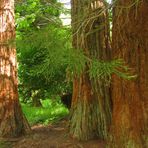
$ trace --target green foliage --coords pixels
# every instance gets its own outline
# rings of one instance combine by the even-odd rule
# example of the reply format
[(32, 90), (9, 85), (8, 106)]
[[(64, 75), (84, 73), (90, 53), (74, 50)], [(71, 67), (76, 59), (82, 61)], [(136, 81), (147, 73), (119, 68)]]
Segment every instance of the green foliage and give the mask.
[(4, 141), (0, 141), (0, 148), (9, 148), (7, 147), (12, 148), (12, 143), (10, 142)]
[(71, 89), (69, 84), (67, 84), (65, 80), (66, 78), (66, 71), (65, 73), (66, 66), (63, 62), (63, 52), (65, 52), (65, 48), (67, 41), (67, 35), (69, 35), (68, 29), (60, 28), (62, 24), (59, 18), (60, 13), (67, 13), (65, 9), (55, 0), (50, 1), (42, 0), (26, 0), (24, 1), (20, 1), (16, 3), (16, 8), (17, 42), (17, 48), (19, 67), (18, 71), (19, 79), (19, 89), (21, 98), (25, 97), (29, 99), (31, 91), (40, 90), (44, 93), (60, 93), (68, 89)]
[(68, 109), (65, 108), (63, 104), (62, 104), (57, 100), (51, 100), (47, 99), (49, 100), (43, 100), (42, 102), (42, 106), (44, 107), (32, 107), (28, 105), (24, 104), (22, 104), (22, 108), (24, 113), (28, 120), (31, 125), (34, 125), (39, 123), (44, 124), (52, 123), (57, 121), (63, 117), (67, 115), (68, 115)]
[(131, 75), (133, 74), (129, 72), (131, 71), (130, 69), (124, 62), (122, 59), (113, 60), (108, 62), (107, 60), (107, 62), (103, 61), (100, 61), (95, 59), (93, 60), (92, 61), (90, 65), (89, 74), (90, 74), (90, 78), (94, 78), (98, 77), (97, 78), (105, 80), (110, 81), (111, 79), (112, 74), (115, 74), (120, 77), (124, 79), (130, 80), (136, 77), (136, 75)]
[(80, 50), (76, 49), (70, 48), (67, 53), (67, 60), (66, 58), (67, 64), (67, 71), (69, 74), (71, 78), (75, 75), (80, 75), (84, 70), (86, 65), (87, 59), (82, 50), (78, 49)]
[(17, 31), (19, 32), (20, 30), (24, 32), (27, 31), (31, 31), (33, 27), (34, 29), (37, 28), (43, 27), (49, 25), (49, 23), (52, 23), (61, 24), (61, 22), (59, 18), (60, 12), (65, 8), (62, 8), (60, 3), (57, 2), (57, 0), (52, 0), (49, 2), (45, 0), (24, 0), (26, 1), (21, 1), (17, 2), (15, 7), (16, 9), (16, 19)]
[[(64, 57), (66, 52), (67, 52), (67, 44), (66, 46), (67, 39), (66, 37), (68, 33), (67, 32), (65, 29), (57, 28), (53, 26), (51, 26), (49, 27), (44, 29), (33, 34), (33, 36), (30, 36), (29, 38), (30, 40), (30, 37), (33, 39), (34, 37), (34, 39), (30, 45), (32, 49), (37, 49), (37, 50), (34, 56), (37, 57), (42, 57), (42, 59), (39, 59), (37, 64), (35, 65), (34, 66), (32, 70), (32, 74), (37, 76), (41, 75), (47, 79), (49, 82), (51, 78), (52, 78), (59, 72), (63, 69), (65, 68), (65, 61)], [(24, 42), (25, 44), (29, 42), (28, 39)], [(28, 46), (27, 49), (29, 49)], [(62, 75), (61, 76), (62, 78)]]
[[(43, 94), (60, 94), (66, 91), (71, 91), (72, 86), (71, 83), (67, 83), (67, 80), (71, 82), (74, 75), (80, 75), (85, 69), (89, 69), (88, 72), (90, 78), (94, 78), (103, 79), (107, 82), (110, 82), (111, 76), (113, 73), (125, 79), (130, 79), (135, 77), (130, 74), (130, 70), (125, 64), (122, 60), (102, 61), (97, 60), (99, 59), (91, 59), (85, 55), (81, 49), (73, 49), (71, 43), (71, 31), (69, 28), (61, 27), (61, 22), (59, 18), (60, 12), (64, 13), (66, 12), (56, 0), (49, 2), (45, 0), (26, 0), (16, 4), (16, 13), (17, 35), (17, 46), (19, 66), (18, 74), (19, 76), (19, 89), (23, 99), (23, 97), (29, 98), (31, 97), (30, 92), (37, 90), (42, 91)], [(44, 98), (47, 96), (41, 96)]]
[(70, 85), (66, 83), (66, 73), (67, 63), (66, 59), (68, 50), (70, 45), (68, 45), (69, 43), (69, 33), (70, 33), (68, 29), (63, 29), (53, 26), (55, 25), (51, 25), (49, 26), (33, 32), (24, 36), (22, 36), (22, 40), (21, 40), (17, 42), (17, 46), (20, 50), (20, 54), (18, 56), (19, 64), (20, 62), (19, 69), (19, 74), (20, 82), (32, 88), (33, 89), (38, 89), (42, 88), (54, 93), (60, 93), (60, 92), (65, 90), (70, 89)]

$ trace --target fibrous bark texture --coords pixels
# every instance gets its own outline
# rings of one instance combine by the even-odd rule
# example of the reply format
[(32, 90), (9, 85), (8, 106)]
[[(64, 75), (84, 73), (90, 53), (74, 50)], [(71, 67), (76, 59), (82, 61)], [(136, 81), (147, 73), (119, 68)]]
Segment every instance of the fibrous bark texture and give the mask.
[(113, 103), (113, 116), (111, 130), (111, 137), (109, 147), (116, 148), (145, 148), (147, 147), (145, 142), (147, 138), (148, 134), (148, 90), (148, 14), (148, 1), (146, 0), (139, 1), (127, 0), (120, 0), (115, 3), (113, 18), (113, 54), (114, 58), (120, 58), (124, 59), (128, 66), (131, 68), (132, 74), (137, 74), (137, 78), (129, 81), (121, 79), (113, 75), (112, 97)]
[[(88, 71), (89, 71), (89, 63), (87, 63), (85, 69), (80, 76), (75, 75), (73, 83), (73, 93), (71, 110), (70, 129), (70, 134), (75, 138), (82, 140), (86, 140), (98, 137), (104, 139), (107, 137), (108, 129), (111, 119), (111, 105), (109, 85), (108, 87), (102, 80), (94, 79), (90, 79)], [(100, 0), (72, 0), (72, 20), (73, 42), (73, 47), (77, 50), (82, 49), (84, 53), (90, 60), (94, 59), (103, 60), (108, 60), (110, 55), (109, 39), (108, 20), (108, 15), (106, 10), (105, 12), (105, 3)]]
[(14, 0), (1, 0), (0, 3), (0, 137), (13, 137), (18, 136), (30, 130), (30, 129), (27, 122), (22, 113), (18, 98), (17, 81), (17, 71), (16, 64), (17, 66), (16, 57), (16, 50), (14, 45), (10, 44), (11, 41), (15, 39), (15, 33), (14, 12)]

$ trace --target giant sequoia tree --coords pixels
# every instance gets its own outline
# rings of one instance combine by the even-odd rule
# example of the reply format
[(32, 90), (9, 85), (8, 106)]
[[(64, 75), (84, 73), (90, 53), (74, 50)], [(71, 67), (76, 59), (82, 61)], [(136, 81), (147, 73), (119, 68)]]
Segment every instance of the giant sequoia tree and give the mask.
[(113, 119), (111, 131), (111, 139), (113, 140), (110, 145), (110, 147), (115, 148), (120, 148), (118, 147), (127, 148), (143, 148), (147, 146), (144, 143), (145, 139), (147, 135), (148, 124), (147, 111), (146, 111), (148, 107), (146, 102), (148, 95), (148, 35), (148, 1), (146, 0), (139, 1), (127, 0), (118, 0), (115, 4), (113, 15), (113, 54), (114, 58), (123, 58), (128, 65), (132, 68), (133, 74), (137, 74), (137, 78), (135, 80), (127, 81), (119, 78), (115, 76), (113, 78), (113, 88), (112, 92), (113, 104)]
[(87, 61), (84, 69), (81, 74), (75, 74), (73, 84), (73, 92), (71, 112), (70, 129), (70, 134), (74, 137), (80, 140), (87, 140), (95, 137), (106, 138), (107, 136), (108, 127), (110, 123), (111, 117), (110, 92), (109, 87), (105, 84), (104, 80), (102, 80), (95, 78), (90, 78), (89, 73), (90, 65), (93, 60), (108, 60), (110, 55), (109, 41), (108, 19), (107, 13), (105, 10), (105, 5), (104, 1), (100, 0), (72, 0), (72, 20), (73, 42), (73, 46), (77, 51), (82, 50), (87, 58), (88, 62)]
[(15, 36), (15, 32), (14, 13), (14, 0), (0, 0), (0, 137), (12, 137), (17, 136), (22, 134), (30, 129), (22, 113), (21, 108), (19, 104), (17, 86), (17, 73), (16, 64), (17, 66), (16, 57), (16, 50), (14, 46), (15, 45), (10, 44), (10, 41), (14, 40)]

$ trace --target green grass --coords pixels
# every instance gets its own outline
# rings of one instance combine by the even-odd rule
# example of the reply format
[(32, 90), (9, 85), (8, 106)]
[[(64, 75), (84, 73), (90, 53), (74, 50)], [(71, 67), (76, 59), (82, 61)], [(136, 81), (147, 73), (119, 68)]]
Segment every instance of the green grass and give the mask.
[(42, 107), (33, 107), (29, 105), (25, 104), (22, 104), (22, 109), (24, 113), (30, 124), (31, 125), (39, 124), (39, 123), (47, 125), (45, 124), (47, 124), (55, 122), (67, 115), (68, 115), (69, 112), (68, 109), (65, 108), (62, 104), (55, 101), (49, 100), (45, 100), (43, 101), (42, 102)]
[(12, 148), (12, 144), (9, 142), (0, 141), (0, 148)]

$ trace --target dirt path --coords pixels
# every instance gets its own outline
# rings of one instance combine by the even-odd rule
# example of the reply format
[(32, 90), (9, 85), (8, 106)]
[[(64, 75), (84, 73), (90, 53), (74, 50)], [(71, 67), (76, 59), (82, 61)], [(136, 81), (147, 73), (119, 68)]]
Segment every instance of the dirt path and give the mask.
[(93, 140), (86, 142), (80, 142), (69, 137), (67, 128), (67, 122), (65, 121), (61, 121), (60, 123), (52, 125), (45, 126), (41, 125), (33, 126), (32, 129), (32, 133), (23, 137), (20, 138), (15, 141), (15, 140), (6, 146), (3, 148), (104, 148), (104, 142), (102, 141), (97, 140)]

